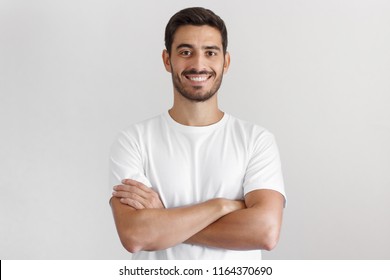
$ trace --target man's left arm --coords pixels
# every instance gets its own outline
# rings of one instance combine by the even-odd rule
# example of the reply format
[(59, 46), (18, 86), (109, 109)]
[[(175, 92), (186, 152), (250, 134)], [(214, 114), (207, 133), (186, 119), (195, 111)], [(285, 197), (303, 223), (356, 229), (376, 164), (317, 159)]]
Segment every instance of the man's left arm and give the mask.
[(282, 217), (285, 199), (283, 195), (277, 191), (265, 189), (250, 191), (245, 197), (245, 203), (247, 208), (233, 212), (223, 217), (188, 239), (185, 243), (235, 250), (251, 250), (255, 249), (272, 250), (276, 245), (278, 241), (282, 222)]

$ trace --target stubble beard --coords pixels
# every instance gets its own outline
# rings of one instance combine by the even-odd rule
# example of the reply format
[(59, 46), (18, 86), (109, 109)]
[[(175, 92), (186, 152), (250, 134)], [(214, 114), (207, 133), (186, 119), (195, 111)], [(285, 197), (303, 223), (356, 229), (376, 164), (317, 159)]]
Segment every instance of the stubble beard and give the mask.
[(214, 74), (210, 79), (214, 77), (216, 77), (213, 85), (212, 88), (204, 93), (201, 92), (203, 87), (201, 86), (192, 86), (190, 90), (185, 89), (181, 82), (179, 74), (177, 74), (172, 71), (172, 79), (175, 90), (182, 96), (188, 100), (192, 101), (193, 102), (204, 102), (208, 100), (214, 96), (218, 91), (221, 85), (223, 76), (222, 74), (218, 77), (217, 78), (215, 72)]

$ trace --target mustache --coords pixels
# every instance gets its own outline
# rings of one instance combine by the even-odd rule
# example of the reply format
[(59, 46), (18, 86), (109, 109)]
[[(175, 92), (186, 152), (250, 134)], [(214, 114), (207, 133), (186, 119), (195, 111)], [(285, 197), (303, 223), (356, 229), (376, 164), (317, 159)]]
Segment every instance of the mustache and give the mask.
[(184, 75), (214, 75), (214, 72), (212, 71), (205, 71), (207, 70), (198, 71), (195, 69), (189, 69), (191, 70), (186, 70), (181, 73)]

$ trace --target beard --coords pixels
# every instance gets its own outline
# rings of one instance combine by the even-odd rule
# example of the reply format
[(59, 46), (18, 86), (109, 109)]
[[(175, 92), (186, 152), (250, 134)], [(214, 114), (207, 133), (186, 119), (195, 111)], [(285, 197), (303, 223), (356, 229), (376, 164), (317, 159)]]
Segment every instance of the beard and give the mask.
[(184, 71), (181, 76), (185, 78), (185, 74), (210, 74), (211, 76), (209, 79), (215, 78), (214, 83), (209, 91), (202, 90), (203, 86), (189, 86), (185, 87), (181, 81), (180, 75), (172, 71), (172, 79), (174, 87), (178, 93), (185, 98), (193, 102), (204, 102), (208, 100), (214, 96), (218, 91), (221, 85), (222, 81), (223, 75), (217, 76), (215, 72), (208, 72), (202, 71), (191, 70), (187, 71)]

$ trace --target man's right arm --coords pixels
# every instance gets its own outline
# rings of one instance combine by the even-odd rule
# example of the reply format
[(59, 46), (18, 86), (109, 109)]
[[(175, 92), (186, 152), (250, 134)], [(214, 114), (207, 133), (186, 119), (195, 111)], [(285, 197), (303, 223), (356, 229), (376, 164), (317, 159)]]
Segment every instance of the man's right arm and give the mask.
[(157, 209), (143, 209), (139, 210), (122, 203), (118, 197), (112, 197), (110, 201), (118, 234), (123, 245), (128, 251), (132, 253), (140, 251), (153, 251), (165, 249), (174, 246), (183, 242), (220, 218), (232, 212), (243, 208), (244, 204), (240, 201), (236, 201), (220, 198), (212, 199), (202, 203), (190, 206), (167, 209), (163, 208)]

